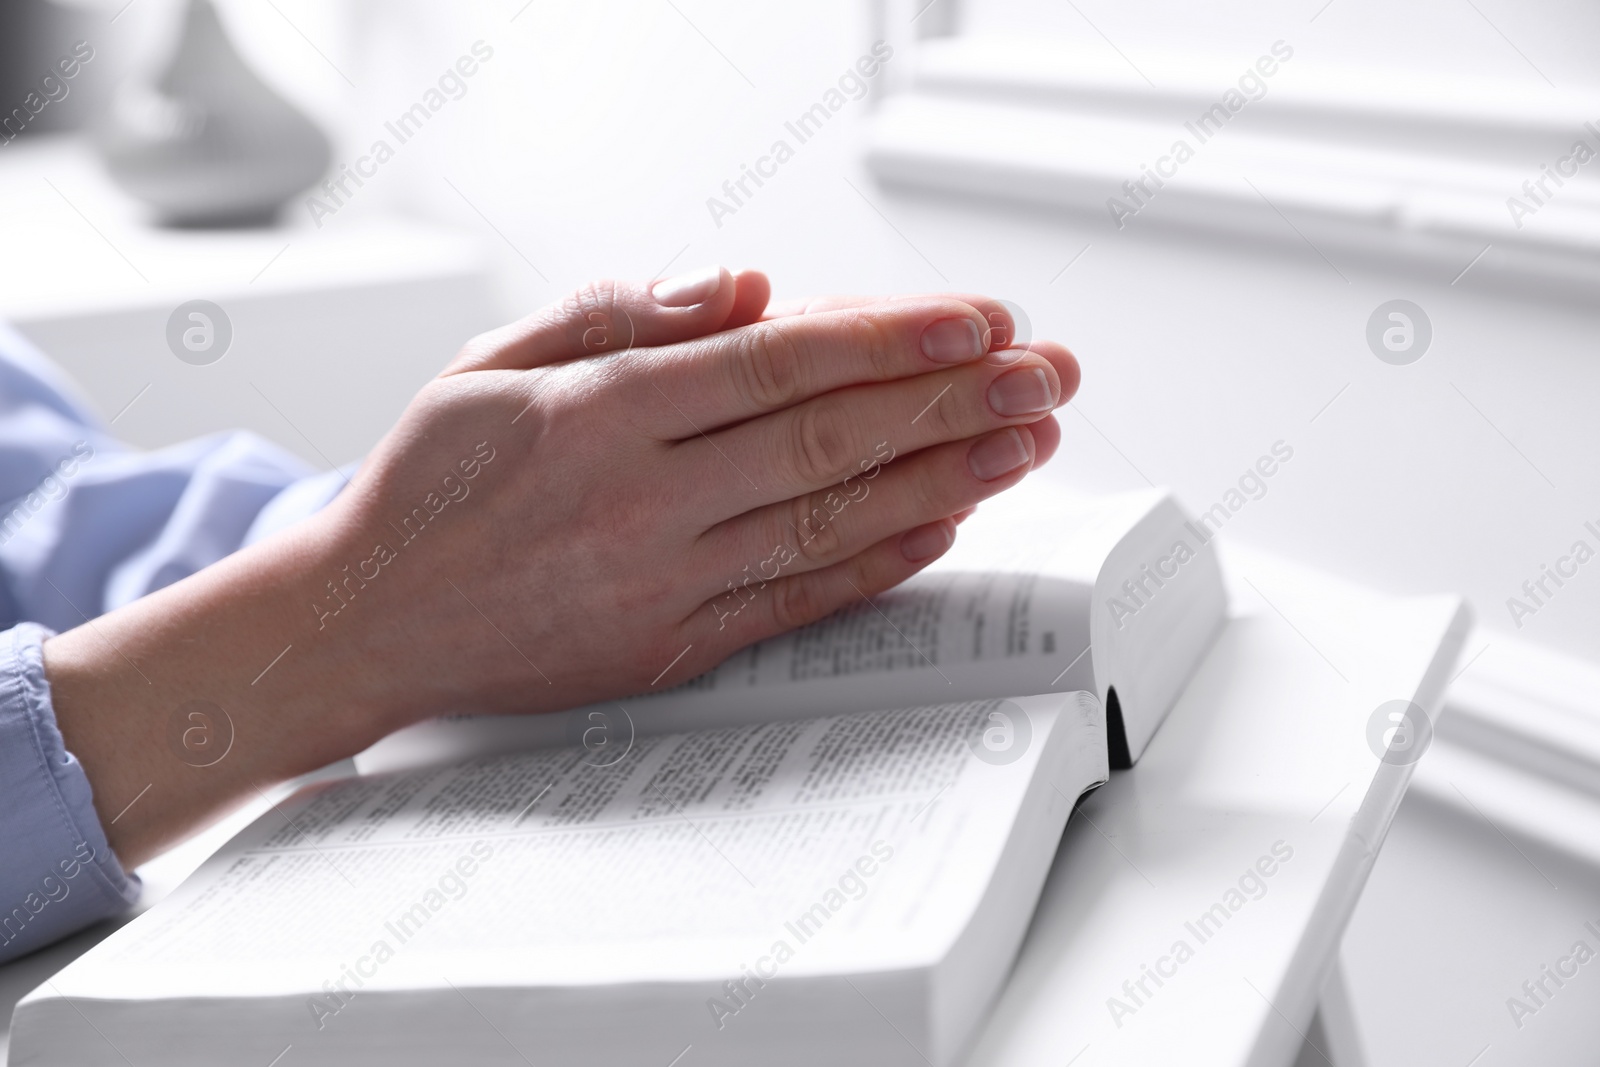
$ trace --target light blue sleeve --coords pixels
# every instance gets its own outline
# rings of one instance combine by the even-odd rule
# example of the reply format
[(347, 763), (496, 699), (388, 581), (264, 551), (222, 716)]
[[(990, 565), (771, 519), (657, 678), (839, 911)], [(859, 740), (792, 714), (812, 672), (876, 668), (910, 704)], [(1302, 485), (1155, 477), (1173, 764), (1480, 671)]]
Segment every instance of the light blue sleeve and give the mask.
[(39, 648), (44, 639), (174, 582), (321, 509), (346, 483), (347, 471), (314, 472), (295, 456), (251, 433), (225, 433), (146, 453), (123, 445), (93, 414), (61, 372), (18, 334), (0, 323), (0, 845), (0, 962), (122, 910), (137, 897), (138, 882), (121, 869), (96, 818), (89, 781), (57, 731)]
[(0, 634), (0, 806), (0, 909), (0, 962), (19, 956), (117, 912), (134, 902), (140, 887), (137, 879), (125, 873), (108, 846), (94, 808), (90, 786), (77, 760), (65, 749), (56, 726), (42, 664), (41, 643), (52, 631), (26, 622)]

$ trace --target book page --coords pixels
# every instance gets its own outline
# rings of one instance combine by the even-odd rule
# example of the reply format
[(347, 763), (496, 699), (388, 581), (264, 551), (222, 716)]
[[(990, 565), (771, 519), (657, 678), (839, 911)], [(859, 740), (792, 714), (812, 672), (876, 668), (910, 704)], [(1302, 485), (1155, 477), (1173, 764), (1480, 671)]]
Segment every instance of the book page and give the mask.
[[(758, 687), (780, 689), (787, 685), (853, 677), (888, 676), (889, 691), (903, 693), (909, 675), (927, 674), (936, 677), (918, 680), (926, 686), (940, 685), (939, 671), (946, 668), (1003, 687), (1019, 665), (1040, 679), (1037, 690), (1049, 688), (1050, 677), (1040, 668), (1070, 648), (1074, 656), (1087, 644), (1087, 620), (1082, 618), (1078, 586), (1031, 571), (943, 571), (921, 575), (902, 587), (843, 610), (815, 624), (744, 649), (718, 667), (669, 692), (649, 699), (651, 706), (675, 703), (677, 698)], [(973, 669), (983, 663), (991, 669)]]
[(783, 940), (793, 955), (791, 973), (906, 965), (938, 955), (960, 931), (988, 881), (1041, 758), (1063, 749), (1058, 719), (1099, 718), (1094, 701), (1053, 697), (1017, 702), (989, 701), (759, 724), (701, 733), (640, 738), (623, 760), (596, 767), (581, 747), (479, 759), (459, 767), (354, 779), (304, 792), (254, 823), (169, 899), (117, 934), (63, 976), (77, 993), (248, 995), (315, 990), (349, 972), (369, 987), (437, 986), (442, 973), (479, 984), (574, 984), (728, 975)]

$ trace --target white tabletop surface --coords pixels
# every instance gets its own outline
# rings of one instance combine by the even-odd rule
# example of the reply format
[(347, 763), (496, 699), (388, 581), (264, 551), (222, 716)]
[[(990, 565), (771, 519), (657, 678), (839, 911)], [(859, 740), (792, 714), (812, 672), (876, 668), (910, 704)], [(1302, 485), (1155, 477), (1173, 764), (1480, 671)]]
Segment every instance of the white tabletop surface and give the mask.
[[(1302, 1045), (1324, 976), (1413, 768), (1380, 761), (1368, 743), (1368, 720), (1386, 700), (1414, 700), (1435, 715), (1469, 623), (1456, 597), (1396, 599), (1366, 592), (1264, 557), (1226, 553), (1234, 616), (1137, 767), (1116, 773), (1071, 819), (1019, 962), (970, 1058), (971, 1065), (1205, 1064), (1288, 1065)], [(148, 888), (141, 910), (166, 893), (227, 838), (267, 807), (264, 801), (242, 810), (199, 838), (141, 869)], [(8, 1026), (11, 1004), (115, 927), (107, 924), (0, 969), (0, 1016)], [(1238, 885), (1240, 877), (1279, 842), (1294, 852), (1203, 943), (1186, 927)], [(1173, 973), (1135, 1003), (1123, 987), (1157, 964)], [(1192, 959), (1160, 963), (1180, 939), (1193, 949)], [(1111, 996), (1135, 1009), (1112, 1013)]]
[[(1385, 701), (1413, 700), (1435, 716), (1470, 622), (1456, 597), (1394, 599), (1364, 592), (1262, 557), (1225, 556), (1235, 615), (1135, 769), (1115, 773), (1071, 818), (1019, 962), (970, 1060), (973, 1067), (997, 1065), (1224, 1064), (1234, 1067), (1290, 1064), (1301, 1047), (1325, 976), (1413, 768), (1379, 760), (1368, 741), (1371, 716)], [(1227, 894), (1275, 845), (1293, 855), (1235, 898)], [(1188, 927), (1217, 903), (1237, 905), (1201, 937)], [(1146, 965), (1170, 972), (1160, 985), (1144, 977)], [(1193, 952), (1180, 963), (1174, 949), (1181, 940)]]

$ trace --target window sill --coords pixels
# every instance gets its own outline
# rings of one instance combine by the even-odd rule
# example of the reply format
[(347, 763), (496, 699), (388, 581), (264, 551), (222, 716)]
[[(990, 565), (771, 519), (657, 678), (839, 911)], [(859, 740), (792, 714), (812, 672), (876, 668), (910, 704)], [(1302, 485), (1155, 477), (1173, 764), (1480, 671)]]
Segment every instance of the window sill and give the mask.
[[(1538, 205), (1522, 187), (1581, 137), (1600, 152), (1600, 100), (1557, 101), (1522, 87), (1407, 85), (1339, 80), (1309, 67), (1282, 66), (1260, 99), (1250, 101), (1202, 141), (1193, 123), (1232, 83), (1189, 70), (1162, 70), (1163, 87), (1150, 86), (1130, 70), (1096, 69), (1056, 49), (951, 38), (920, 43), (910, 90), (885, 100), (876, 115), (867, 153), (868, 166), (886, 184), (1010, 200), (1087, 215), (1108, 236), (1171, 225), (1258, 239), (1311, 244), (1320, 252), (1435, 265), (1452, 277), (1472, 262), (1476, 282), (1493, 276), (1544, 279), (1591, 295), (1600, 280), (1600, 163), (1591, 162)], [(1510, 197), (1517, 197), (1534, 210), (1513, 220)], [(1172, 152), (1180, 139), (1194, 151), (1181, 161)]]

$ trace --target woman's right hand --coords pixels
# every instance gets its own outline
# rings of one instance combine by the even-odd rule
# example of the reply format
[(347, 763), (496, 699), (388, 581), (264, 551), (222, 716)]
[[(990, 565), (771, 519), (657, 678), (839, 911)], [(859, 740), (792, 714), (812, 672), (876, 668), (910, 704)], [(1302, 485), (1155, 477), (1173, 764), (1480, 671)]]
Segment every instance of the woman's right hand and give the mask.
[(719, 303), (748, 281), (712, 270), (654, 288), (607, 283), (589, 287), (530, 321), (477, 339), (413, 403), (320, 524), (343, 553), (330, 561), (371, 579), (352, 584), (333, 574), (309, 576), (305, 594), (336, 614), (308, 628), (307, 640), (337, 648), (355, 630), (386, 704), (405, 720), (449, 707), (502, 713), (552, 710), (679, 684), (753, 642), (816, 619), (900, 583), (950, 547), (957, 514), (1019, 481), (1059, 443), (1052, 412), (1078, 384), (1077, 362), (1058, 344), (997, 348), (1012, 326), (1002, 304), (985, 299), (932, 296), (829, 304), (684, 340), (686, 318), (720, 318)]

